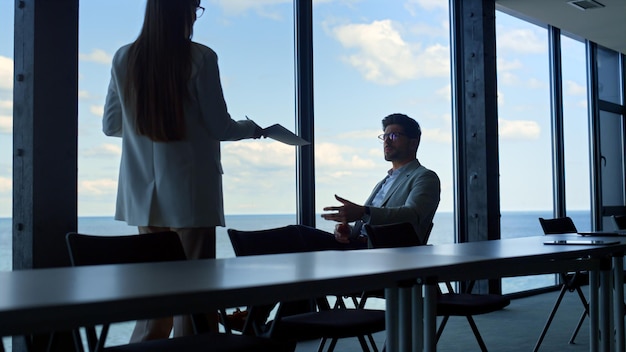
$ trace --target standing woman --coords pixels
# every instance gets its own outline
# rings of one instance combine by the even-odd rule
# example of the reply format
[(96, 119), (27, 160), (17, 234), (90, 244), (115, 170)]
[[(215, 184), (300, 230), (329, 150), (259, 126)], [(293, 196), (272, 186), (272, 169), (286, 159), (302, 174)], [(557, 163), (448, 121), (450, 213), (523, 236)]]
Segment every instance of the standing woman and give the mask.
[[(199, 0), (147, 0), (144, 22), (141, 32), (134, 42), (120, 48), (114, 56), (103, 118), (103, 130), (106, 135), (122, 137), (122, 150), (115, 218), (138, 228), (140, 233), (172, 230), (178, 232), (188, 259), (216, 258), (215, 226), (225, 226), (222, 189), (222, 170), (220, 158), (220, 141), (261, 137), (262, 130), (253, 121), (234, 121), (228, 113), (221, 86), (216, 53), (206, 46), (192, 42), (193, 25), (204, 10)], [(172, 327), (172, 317), (137, 322), (130, 342), (169, 337)], [(174, 336), (190, 334), (188, 318), (174, 317)]]

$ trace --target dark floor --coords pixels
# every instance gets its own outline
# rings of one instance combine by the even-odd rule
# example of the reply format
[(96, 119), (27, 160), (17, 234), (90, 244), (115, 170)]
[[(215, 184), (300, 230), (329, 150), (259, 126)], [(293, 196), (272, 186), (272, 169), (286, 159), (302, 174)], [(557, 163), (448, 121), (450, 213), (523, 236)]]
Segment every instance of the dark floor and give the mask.
[[(475, 321), (489, 351), (532, 351), (541, 331), (558, 295), (558, 291), (530, 297), (513, 300), (505, 310), (485, 315), (475, 317)], [(569, 344), (568, 342), (582, 311), (582, 305), (575, 293), (567, 293), (541, 346), (540, 351), (589, 351), (589, 327), (587, 318), (576, 340), (576, 344)], [(457, 317), (451, 317), (437, 346), (437, 351), (481, 351), (465, 318)], [(338, 342), (336, 352), (356, 352), (362, 350), (355, 339), (345, 339)], [(310, 352), (317, 351), (317, 340), (305, 343), (300, 343), (295, 352)], [(382, 347), (385, 333), (375, 334), (378, 347)]]
[[(476, 322), (489, 351), (532, 351), (557, 296), (559, 292), (552, 292), (531, 297), (512, 300), (510, 305), (502, 311), (475, 317)], [(568, 293), (563, 300), (550, 329), (539, 351), (589, 351), (589, 342), (588, 321), (586, 320), (573, 346), (567, 343), (582, 311), (582, 306), (575, 293)], [(480, 351), (475, 339), (465, 318), (457, 317), (452, 317), (448, 323), (437, 346), (437, 351)], [(125, 323), (113, 325), (106, 343), (110, 345), (125, 343), (128, 339), (133, 323)], [(357, 352), (361, 350), (356, 339), (345, 339), (339, 341), (335, 351), (340, 352)], [(298, 344), (296, 352), (312, 352), (317, 351), (318, 341), (311, 341)], [(380, 349), (384, 342), (384, 332), (374, 335)], [(5, 346), (10, 351), (10, 339), (4, 338)], [(381, 308), (385, 305), (379, 302)]]

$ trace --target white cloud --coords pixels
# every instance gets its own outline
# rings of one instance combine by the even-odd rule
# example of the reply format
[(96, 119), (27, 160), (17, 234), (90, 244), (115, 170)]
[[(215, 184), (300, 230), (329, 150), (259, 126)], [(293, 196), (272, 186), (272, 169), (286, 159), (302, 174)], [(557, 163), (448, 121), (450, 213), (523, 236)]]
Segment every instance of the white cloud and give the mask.
[(425, 142), (427, 143), (434, 142), (450, 144), (452, 141), (452, 135), (450, 129), (435, 128), (433, 129), (429, 129), (423, 130), (422, 135), (422, 140), (420, 144)]
[(441, 98), (442, 98), (449, 102), (451, 101), (451, 86), (452, 85), (448, 84), (447, 85), (435, 91), (435, 95), (440, 97)]
[(112, 179), (98, 179), (94, 180), (84, 180), (79, 182), (78, 187), (78, 193), (82, 196), (97, 196), (111, 194), (115, 194), (117, 190), (117, 181)]
[(538, 139), (540, 134), (541, 130), (540, 126), (534, 121), (524, 120), (509, 120), (499, 119), (499, 134), (501, 138), (511, 140), (519, 140)]
[(500, 107), (504, 106), (506, 102), (505, 98), (505, 94), (500, 90), (498, 88), (497, 97), (497, 102), (499, 107)]
[(518, 85), (520, 82), (519, 76), (512, 72), (514, 71), (518, 71), (524, 68), (523, 64), (520, 60), (516, 59), (512, 60), (508, 60), (500, 58), (497, 59), (498, 82), (507, 85)]
[(411, 25), (410, 29), (411, 33), (417, 37), (424, 37), (435, 38), (437, 37), (444, 38), (447, 42), (449, 33), (449, 24), (447, 21), (443, 21), (440, 26), (435, 26), (429, 25), (425, 23), (420, 23)]
[(117, 157), (121, 156), (121, 147), (115, 144), (105, 143), (87, 150), (82, 153), (85, 156), (112, 156)]
[(513, 52), (527, 54), (532, 54), (543, 53), (547, 51), (547, 44), (545, 36), (541, 37), (534, 31), (526, 29), (516, 29), (512, 30), (505, 30), (500, 33), (498, 31), (497, 42), (498, 49), (504, 49)]
[(292, 0), (211, 0), (211, 2), (222, 8), (227, 15), (240, 15), (253, 10), (258, 16), (275, 19), (280, 19), (283, 17), (277, 12), (271, 10), (273, 6), (284, 4), (292, 4)]
[(80, 99), (85, 99), (90, 98), (90, 96), (89, 92), (84, 90), (80, 90), (78, 93), (79, 100)]
[(586, 87), (575, 82), (570, 80), (566, 80), (568, 81), (565, 81), (565, 92), (567, 95), (578, 96), (586, 96)]
[(13, 69), (14, 65), (12, 59), (4, 56), (0, 56), (0, 89), (13, 90)]
[(504, 71), (505, 72), (499, 72), (498, 75), (498, 82), (501, 82), (502, 84), (511, 86), (516, 85), (519, 83), (519, 77), (513, 73)]
[[(373, 167), (377, 164), (372, 160), (365, 157), (369, 154), (367, 152), (352, 146), (346, 146), (333, 143), (323, 142), (316, 145), (315, 153), (316, 165), (320, 168), (329, 168), (337, 172), (343, 170), (368, 169)], [(379, 150), (379, 157), (383, 154)]]
[(88, 62), (92, 62), (102, 64), (110, 65), (112, 61), (112, 56), (106, 53), (104, 50), (100, 49), (93, 49), (91, 53), (87, 54), (81, 53), (79, 55), (79, 60)]
[(10, 178), (4, 177), (0, 177), (0, 193), (4, 194), (13, 192), (12, 191), (12, 179)]
[(409, 0), (405, 3), (404, 7), (414, 16), (418, 15), (418, 11), (417, 8), (423, 9), (429, 11), (441, 9), (446, 10), (448, 9), (448, 2), (443, 0)]
[(222, 156), (221, 160), (226, 172), (241, 167), (259, 167), (264, 169), (285, 168), (292, 168), (295, 164), (295, 151), (294, 147), (278, 142), (273, 141), (269, 138), (256, 141), (251, 141), (227, 142), (222, 144)]
[(0, 133), (3, 134), (12, 134), (13, 132), (12, 116), (1, 115), (0, 116)]
[(524, 67), (523, 63), (519, 60), (517, 59), (511, 60), (506, 60), (498, 57), (497, 62), (497, 68), (499, 72), (502, 71), (509, 71), (518, 70)]
[(0, 100), (0, 109), (4, 109), (11, 110), (13, 106), (13, 101), (11, 100)]
[(104, 106), (102, 105), (91, 105), (89, 108), (89, 110), (93, 115), (101, 117), (104, 115)]
[(407, 43), (402, 37), (399, 31), (391, 20), (382, 20), (366, 24), (356, 24), (340, 25), (332, 29), (332, 35), (346, 48), (354, 49), (354, 53), (344, 56), (343, 60), (360, 71), (367, 80), (382, 84), (395, 84), (402, 81), (425, 77), (447, 77), (449, 70), (449, 53), (448, 48), (438, 44), (422, 49), (420, 44)]
[(532, 89), (540, 89), (547, 88), (548, 84), (546, 81), (542, 81), (536, 78), (529, 78), (527, 81), (527, 86)]
[(348, 140), (346, 139), (356, 140), (360, 139), (365, 140), (371, 140), (375, 138), (382, 133), (382, 124), (380, 129), (364, 130), (358, 130), (341, 133), (336, 136), (337, 140)]

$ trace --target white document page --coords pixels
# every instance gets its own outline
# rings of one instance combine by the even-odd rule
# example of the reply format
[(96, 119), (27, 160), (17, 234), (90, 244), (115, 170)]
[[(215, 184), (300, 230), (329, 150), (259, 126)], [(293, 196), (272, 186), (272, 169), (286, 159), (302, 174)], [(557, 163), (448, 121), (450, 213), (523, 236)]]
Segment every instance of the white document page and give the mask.
[(301, 146), (311, 144), (279, 124), (275, 124), (264, 129), (263, 130), (263, 135), (267, 137), (271, 138), (277, 141), (290, 145), (294, 145)]

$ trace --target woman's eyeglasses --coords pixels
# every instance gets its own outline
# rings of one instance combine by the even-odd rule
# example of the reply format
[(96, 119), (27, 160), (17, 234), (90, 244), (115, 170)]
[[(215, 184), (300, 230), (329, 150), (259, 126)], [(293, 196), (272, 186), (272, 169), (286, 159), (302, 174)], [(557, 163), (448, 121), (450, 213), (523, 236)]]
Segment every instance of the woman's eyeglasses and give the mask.
[(398, 132), (390, 132), (392, 133), (387, 133), (379, 135), (378, 138), (379, 139), (383, 141), (387, 140), (385, 139), (389, 139), (392, 141), (396, 141), (399, 137), (400, 136), (406, 136), (406, 134)]
[(205, 10), (205, 8), (201, 6), (197, 6), (196, 11), (196, 18), (198, 18), (202, 16)]

